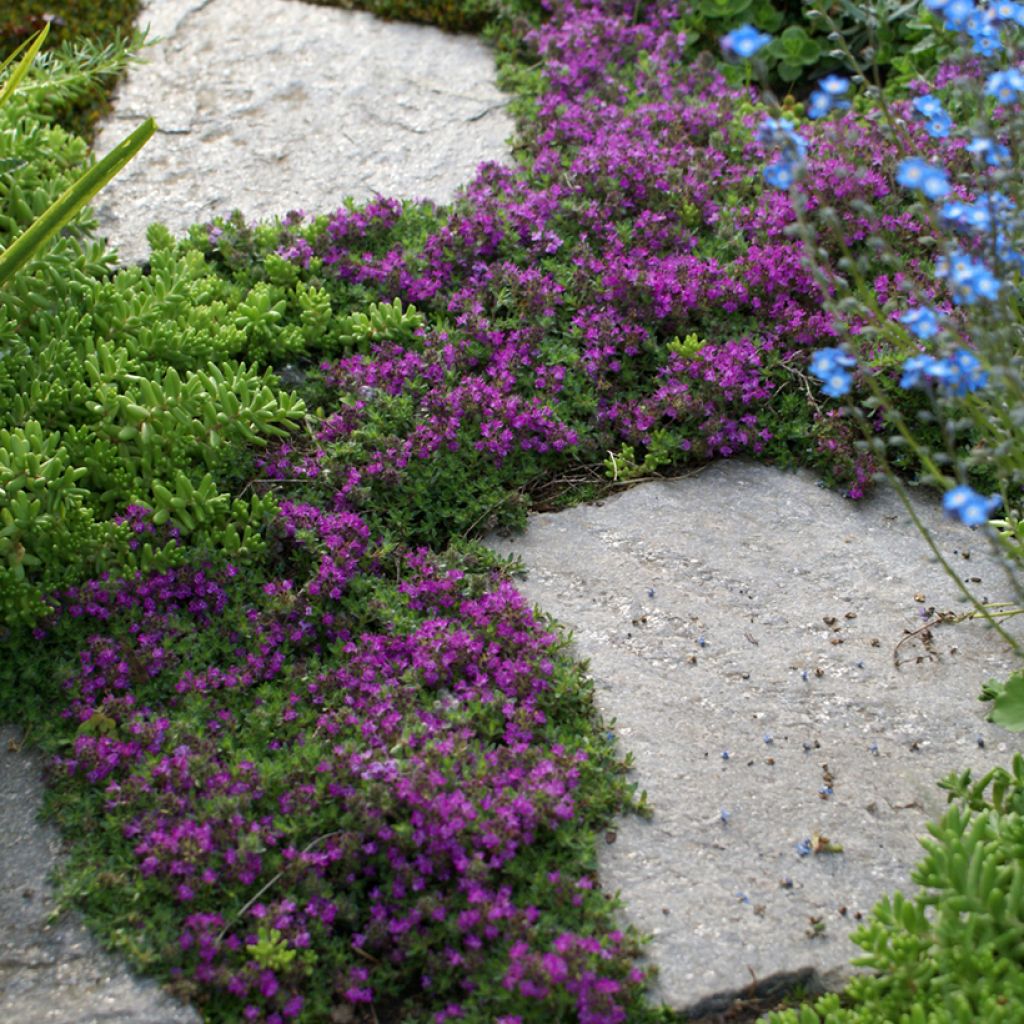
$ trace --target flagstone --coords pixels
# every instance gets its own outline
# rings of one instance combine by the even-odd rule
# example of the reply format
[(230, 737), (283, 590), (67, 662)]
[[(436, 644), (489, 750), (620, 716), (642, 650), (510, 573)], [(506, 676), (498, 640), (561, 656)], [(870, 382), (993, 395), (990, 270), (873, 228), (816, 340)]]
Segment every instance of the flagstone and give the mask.
[[(1020, 746), (1018, 737), (986, 722), (978, 690), (989, 677), (1005, 677), (1017, 665), (1007, 647), (980, 622), (932, 625), (940, 614), (964, 612), (954, 584), (935, 563), (894, 492), (882, 492), (858, 504), (821, 488), (814, 477), (740, 460), (715, 463), (691, 477), (640, 485), (605, 502), (532, 517), (525, 535), (491, 541), (496, 550), (524, 559), (523, 593), (573, 632), (576, 653), (590, 664), (598, 706), (635, 762), (634, 782), (647, 793), (652, 816), (619, 820), (600, 845), (602, 886), (623, 896), (623, 918), (654, 937), (648, 953), (661, 974), (655, 996), (695, 1014), (727, 1006), (735, 995), (801, 981), (814, 988), (835, 988), (850, 975), (849, 960), (860, 951), (848, 937), (881, 895), (909, 885), (927, 823), (943, 814), (945, 795), (935, 784), (950, 772), (1004, 765)], [(983, 596), (1004, 600), (1006, 583), (981, 534), (942, 518), (936, 499), (915, 495), (914, 506), (957, 571)]]
[(149, 115), (157, 119), (158, 133), (94, 203), (102, 229), (126, 262), (145, 260), (148, 250), (144, 234), (151, 221), (163, 222), (176, 234), (238, 208), (248, 220), (267, 219), (300, 209), (314, 213), (332, 212), (349, 196), (362, 201), (378, 195), (448, 202), (484, 160), (507, 161), (513, 125), (505, 110), (509, 97), (497, 90), (493, 52), (478, 38), (420, 25), (382, 21), (367, 13), (284, 0), (260, 0), (258, 17), (244, 0), (149, 0), (138, 19), (158, 42), (142, 51), (145, 63), (133, 68), (118, 89), (112, 113), (97, 137), (95, 149), (102, 156)]

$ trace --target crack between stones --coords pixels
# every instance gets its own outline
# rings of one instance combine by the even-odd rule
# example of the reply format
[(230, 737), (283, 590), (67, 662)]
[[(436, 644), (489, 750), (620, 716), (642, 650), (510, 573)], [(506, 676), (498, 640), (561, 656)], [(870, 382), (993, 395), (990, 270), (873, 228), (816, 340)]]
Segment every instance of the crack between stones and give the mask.
[(749, 998), (766, 999), (781, 998), (784, 994), (801, 986), (813, 993), (826, 991), (829, 987), (827, 978), (823, 978), (820, 972), (814, 967), (806, 967), (777, 973), (760, 979), (755, 976), (749, 985), (737, 990), (724, 990), (706, 997), (684, 1008), (683, 1012), (691, 1018), (697, 1019), (727, 1010), (738, 999)]
[(507, 101), (503, 101), (489, 106), (478, 113), (463, 119), (464, 123), (473, 123), (482, 119), (491, 113), (503, 109), (508, 105)]
[(200, 0), (200, 2), (187, 10), (175, 24), (172, 32), (162, 38), (165, 40), (169, 39), (178, 34), (189, 20), (201, 13), (208, 7), (216, 1), (214, 0)]

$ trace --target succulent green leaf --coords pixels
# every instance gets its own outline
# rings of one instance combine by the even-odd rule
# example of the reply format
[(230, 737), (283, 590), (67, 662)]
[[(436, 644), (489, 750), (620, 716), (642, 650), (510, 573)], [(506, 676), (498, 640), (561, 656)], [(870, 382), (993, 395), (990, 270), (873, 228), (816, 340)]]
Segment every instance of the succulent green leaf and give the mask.
[(1024, 731), (1024, 671), (1018, 671), (1008, 678), (1005, 685), (994, 699), (992, 710), (989, 717), (991, 721), (1015, 732)]

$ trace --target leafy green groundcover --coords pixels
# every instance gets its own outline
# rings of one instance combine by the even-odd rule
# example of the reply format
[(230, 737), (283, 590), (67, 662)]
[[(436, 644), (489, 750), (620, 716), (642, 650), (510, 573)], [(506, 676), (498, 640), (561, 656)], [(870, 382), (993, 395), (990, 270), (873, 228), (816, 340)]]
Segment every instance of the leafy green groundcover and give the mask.
[[(116, 273), (82, 221), (4, 295), (0, 392), (8, 411), (0, 485), (11, 491), (0, 580), (6, 614), (34, 625), (5, 664), (4, 711), (44, 722), (58, 761), (50, 806), (73, 833), (90, 837), (77, 853), (67, 885), (110, 941), (199, 1001), (212, 1020), (323, 1020), (328, 1003), (405, 1019), (645, 1020), (660, 1013), (646, 1007), (632, 962), (637, 937), (616, 935), (592, 876), (594, 830), (631, 798), (580, 671), (518, 601), (486, 556), (460, 540), (488, 526), (520, 520), (531, 495), (576, 481), (590, 486), (604, 457), (620, 479), (743, 449), (816, 464), (853, 489), (868, 478), (842, 422), (804, 388), (807, 354), (829, 329), (795, 243), (786, 240), (787, 207), (760, 184), (756, 96), (731, 88), (706, 61), (690, 70), (672, 12), (652, 9), (636, 19), (567, 4), (531, 47), (544, 66), (520, 73), (533, 117), (521, 125), (521, 169), (485, 168), (451, 210), (386, 201), (256, 228), (237, 218), (195, 228), (183, 244), (154, 228), (150, 266)], [(8, 239), (84, 159), (83, 144), (49, 125), (44, 108), (26, 103), (3, 180)], [(859, 201), (876, 199), (912, 254), (915, 219), (878, 173), (840, 212), (854, 232)], [(850, 146), (891, 164), (892, 153), (849, 127)], [(836, 174), (827, 131), (801, 126)], [(101, 887), (89, 879), (98, 856), (110, 868)]]

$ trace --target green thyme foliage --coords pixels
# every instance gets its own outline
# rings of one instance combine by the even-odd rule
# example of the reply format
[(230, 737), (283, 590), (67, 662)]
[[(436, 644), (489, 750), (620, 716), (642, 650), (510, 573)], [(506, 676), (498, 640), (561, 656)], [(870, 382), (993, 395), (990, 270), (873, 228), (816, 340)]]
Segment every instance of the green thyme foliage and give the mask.
[(853, 941), (866, 952), (853, 962), (877, 973), (855, 979), (842, 996), (828, 995), (812, 1006), (767, 1016), (769, 1024), (874, 1024), (879, 1021), (904, 1021), (910, 1024), (966, 1024), (977, 1021), (996, 1024), (1018, 1020), (1024, 1000), (1024, 757), (1017, 753), (1009, 771), (998, 767), (975, 782), (969, 772), (946, 779), (942, 784), (956, 801), (940, 821), (927, 827), (932, 838), (921, 841), (926, 852), (911, 877), (922, 888), (912, 899), (897, 893), (876, 905), (868, 924), (853, 934)]

